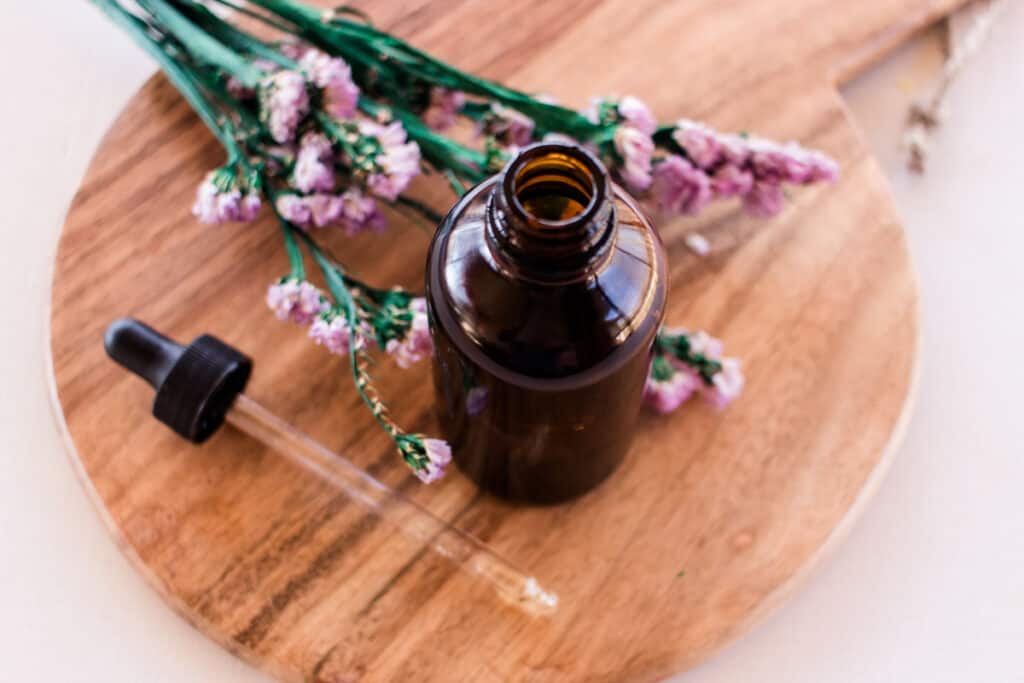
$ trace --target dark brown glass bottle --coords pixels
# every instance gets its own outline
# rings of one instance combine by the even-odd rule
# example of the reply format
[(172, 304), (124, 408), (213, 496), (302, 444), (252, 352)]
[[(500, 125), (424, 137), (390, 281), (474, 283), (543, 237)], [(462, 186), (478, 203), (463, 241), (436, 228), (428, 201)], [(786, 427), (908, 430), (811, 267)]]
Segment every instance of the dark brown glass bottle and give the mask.
[(484, 489), (510, 499), (541, 503), (560, 502), (584, 493), (603, 481), (624, 458), (632, 438), (655, 335), (663, 316), (665, 296), (664, 253), (655, 230), (625, 191), (610, 182), (606, 169), (592, 154), (576, 146), (540, 143), (525, 149), (498, 175), (480, 184), (462, 198), (441, 224), (431, 244), (427, 269), (427, 301), (435, 347), (434, 378), (442, 430), (451, 444), (456, 464)]

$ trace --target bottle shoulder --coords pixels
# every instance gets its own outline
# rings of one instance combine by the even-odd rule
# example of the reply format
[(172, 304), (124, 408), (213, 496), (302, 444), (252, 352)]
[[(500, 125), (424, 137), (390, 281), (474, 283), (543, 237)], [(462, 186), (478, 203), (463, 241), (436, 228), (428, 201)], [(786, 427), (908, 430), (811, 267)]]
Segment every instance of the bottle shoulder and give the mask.
[(623, 362), (640, 346), (648, 345), (663, 317), (665, 301), (665, 255), (655, 229), (624, 191), (614, 187), (615, 227), (607, 256), (592, 270), (570, 282), (545, 283), (526, 280), (509, 271), (495, 258), (486, 239), (486, 203), (493, 181), (487, 181), (466, 194), (443, 221), (431, 245), (427, 267), (427, 292), (433, 320), (467, 355), (489, 361), (515, 374), (536, 378), (560, 378)]

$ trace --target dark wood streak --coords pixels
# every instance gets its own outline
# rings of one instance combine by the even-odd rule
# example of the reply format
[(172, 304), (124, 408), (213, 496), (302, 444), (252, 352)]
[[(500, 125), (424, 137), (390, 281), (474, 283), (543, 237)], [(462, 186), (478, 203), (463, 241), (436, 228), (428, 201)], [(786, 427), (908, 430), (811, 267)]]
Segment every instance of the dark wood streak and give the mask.
[[(428, 542), (404, 564), (366, 603), (357, 613), (357, 618), (364, 617), (377, 603), (383, 597), (391, 590), (426, 553), (430, 552), (430, 546)], [(478, 490), (471, 499), (450, 519), (450, 523), (455, 525), (469, 509), (476, 505), (484, 494)], [(435, 534), (431, 540), (436, 539), (439, 534)], [(486, 541), (485, 537), (480, 536), (480, 539)]]
[(294, 601), (308, 593), (315, 583), (329, 575), (335, 564), (344, 556), (345, 552), (356, 545), (380, 524), (380, 518), (373, 516), (362, 516), (355, 526), (343, 532), (317, 554), (314, 560), (299, 575), (288, 581), (285, 587), (274, 594), (271, 599), (248, 624), (244, 629), (233, 636), (234, 640), (244, 647), (255, 650), (281, 615)]

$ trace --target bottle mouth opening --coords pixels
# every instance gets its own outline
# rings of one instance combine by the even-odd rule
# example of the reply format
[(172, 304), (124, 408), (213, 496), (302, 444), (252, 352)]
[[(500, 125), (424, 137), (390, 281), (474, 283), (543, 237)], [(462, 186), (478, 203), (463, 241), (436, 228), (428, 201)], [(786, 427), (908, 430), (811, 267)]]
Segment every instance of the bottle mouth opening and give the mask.
[(577, 146), (559, 143), (539, 143), (525, 149), (511, 162), (504, 175), (503, 183), (506, 196), (511, 198), (511, 210), (544, 233), (584, 223), (590, 219), (604, 199), (607, 174), (599, 161), (589, 152)]

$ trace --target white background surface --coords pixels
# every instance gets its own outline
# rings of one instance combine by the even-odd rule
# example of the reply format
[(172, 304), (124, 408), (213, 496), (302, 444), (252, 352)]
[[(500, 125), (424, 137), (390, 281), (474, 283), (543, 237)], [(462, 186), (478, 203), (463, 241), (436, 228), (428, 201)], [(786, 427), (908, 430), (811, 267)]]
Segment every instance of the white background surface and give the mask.
[[(939, 134), (928, 175), (914, 178), (903, 170), (898, 140), (907, 100), (932, 82), (941, 57), (935, 35), (905, 49), (846, 90), (853, 108), (890, 179), (906, 221), (922, 284), (924, 341), (919, 399), (904, 445), (876, 498), (837, 555), (787, 604), (752, 633), (680, 680), (700, 683), (744, 681), (1024, 681), (1024, 666), (1019, 657), (1024, 640), (1024, 424), (1018, 405), (1024, 378), (1024, 201), (1024, 3), (1014, 3), (989, 44), (953, 91), (950, 123)], [(86, 3), (7, 3), (0, 46), (0, 159), (0, 193), (5, 219), (0, 265), (4, 322), (0, 330), (0, 435), (3, 445), (0, 481), (0, 681), (262, 681), (266, 679), (207, 640), (166, 608), (115, 548), (75, 478), (55, 428), (44, 379), (44, 333), (51, 265), (63, 215), (98, 140), (126, 99), (153, 69), (148, 60)]]

